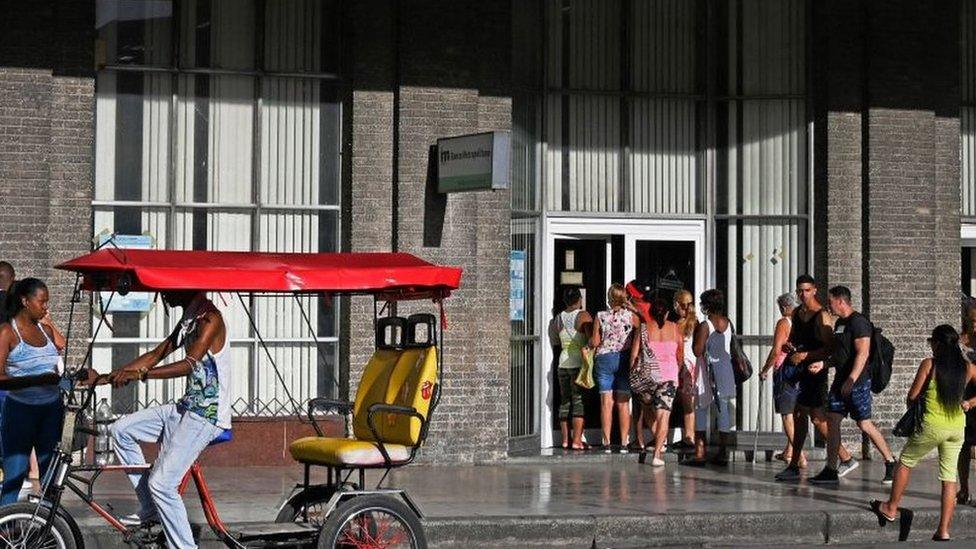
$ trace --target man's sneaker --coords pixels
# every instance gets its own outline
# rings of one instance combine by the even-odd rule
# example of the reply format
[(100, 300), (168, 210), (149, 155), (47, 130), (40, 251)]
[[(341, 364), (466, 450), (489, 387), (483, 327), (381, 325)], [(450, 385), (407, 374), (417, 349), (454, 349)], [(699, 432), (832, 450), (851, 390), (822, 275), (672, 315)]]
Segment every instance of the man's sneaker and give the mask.
[(897, 462), (893, 460), (885, 463), (885, 474), (883, 480), (883, 484), (889, 485), (893, 483), (894, 472), (896, 468)]
[(853, 456), (845, 461), (841, 461), (838, 466), (836, 473), (838, 478), (842, 478), (859, 467), (859, 463)]
[(774, 477), (776, 481), (787, 482), (794, 481), (798, 481), (801, 477), (799, 468), (792, 466), (788, 466)]
[(137, 512), (129, 515), (118, 517), (119, 522), (123, 525), (129, 527), (139, 527), (145, 525), (149, 525), (158, 522), (158, 517), (156, 516), (144, 519)]
[(825, 466), (823, 470), (815, 476), (807, 480), (812, 484), (818, 484), (822, 485), (829, 484), (838, 484), (839, 482), (838, 471)]

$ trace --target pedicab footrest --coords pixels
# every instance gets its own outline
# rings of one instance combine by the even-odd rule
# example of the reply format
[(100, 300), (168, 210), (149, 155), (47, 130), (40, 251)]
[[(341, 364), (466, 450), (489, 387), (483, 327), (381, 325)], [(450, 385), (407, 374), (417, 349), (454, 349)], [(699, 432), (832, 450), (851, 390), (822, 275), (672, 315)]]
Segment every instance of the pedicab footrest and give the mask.
[(314, 538), (318, 534), (318, 530), (313, 525), (306, 523), (296, 523), (261, 523), (249, 525), (240, 531), (236, 533), (237, 540), (242, 542), (259, 540), (262, 541), (276, 541), (301, 540)]
[[(377, 443), (347, 438), (315, 437), (306, 437), (295, 441), (288, 447), (293, 459), (299, 462), (311, 464), (337, 467), (354, 466), (374, 466), (384, 464), (385, 461)], [(385, 444), (384, 447), (393, 463), (406, 461), (410, 459), (411, 451), (410, 447), (399, 444)]]

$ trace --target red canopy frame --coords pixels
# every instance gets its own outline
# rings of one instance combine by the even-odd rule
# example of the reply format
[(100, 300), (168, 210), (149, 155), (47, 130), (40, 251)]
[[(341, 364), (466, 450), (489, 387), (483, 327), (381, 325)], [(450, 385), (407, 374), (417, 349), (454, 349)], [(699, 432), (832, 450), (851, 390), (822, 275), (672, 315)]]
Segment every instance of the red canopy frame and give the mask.
[[(440, 349), (442, 345), (441, 332), (446, 326), (442, 300), (459, 287), (462, 272), (461, 268), (434, 265), (408, 253), (279, 253), (155, 250), (118, 248), (110, 245), (60, 264), (56, 268), (77, 273), (78, 277), (69, 315), (67, 338), (70, 342), (74, 305), (80, 301), (79, 290), (112, 292), (123, 295), (131, 291), (160, 292), (173, 291), (235, 292), (290, 401), (295, 402), (242, 297), (245, 293), (269, 293), (292, 294), (301, 308), (298, 293), (320, 293), (335, 295), (373, 295), (375, 324), (377, 300), (388, 301), (431, 299), (437, 303), (441, 318), (441, 330), (436, 331), (434, 344)], [(87, 364), (100, 329), (105, 320), (106, 310), (102, 309), (82, 364)], [(320, 353), (317, 336), (303, 307), (302, 313)], [(438, 383), (442, 384), (443, 356), (438, 353)]]
[(76, 272), (82, 276), (82, 289), (96, 291), (147, 291), (151, 292), (185, 290), (226, 292), (323, 293), (339, 295), (370, 294), (387, 301), (446, 297), (460, 285), (461, 268), (435, 265), (407, 253), (284, 253), (193, 251), (125, 249), (107, 247), (58, 265), (58, 269)]

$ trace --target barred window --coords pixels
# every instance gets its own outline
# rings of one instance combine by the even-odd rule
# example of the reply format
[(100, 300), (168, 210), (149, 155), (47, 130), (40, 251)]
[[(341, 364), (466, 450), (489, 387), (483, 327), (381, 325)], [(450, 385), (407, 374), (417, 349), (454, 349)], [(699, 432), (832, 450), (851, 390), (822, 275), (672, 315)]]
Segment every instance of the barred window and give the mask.
[[(98, 52), (94, 232), (96, 241), (108, 234), (147, 235), (156, 249), (300, 252), (338, 251), (340, 232), (341, 109), (338, 72), (339, 32), (336, 0), (98, 0), (97, 9)], [(245, 297), (245, 301), (291, 393), (298, 401), (316, 396), (334, 396), (337, 385), (337, 306), (327, 298), (303, 297), (301, 308), (292, 297)], [(278, 415), (293, 410), (236, 295), (214, 294), (210, 296), (224, 313), (234, 362), (233, 408), (236, 415)], [(100, 371), (117, 368), (160, 343), (179, 318), (174, 314), (167, 317), (159, 301), (147, 312), (114, 312), (108, 316), (113, 332), (99, 337), (91, 360)], [(182, 394), (184, 380), (169, 380), (115, 390), (111, 397), (117, 413), (168, 401)]]

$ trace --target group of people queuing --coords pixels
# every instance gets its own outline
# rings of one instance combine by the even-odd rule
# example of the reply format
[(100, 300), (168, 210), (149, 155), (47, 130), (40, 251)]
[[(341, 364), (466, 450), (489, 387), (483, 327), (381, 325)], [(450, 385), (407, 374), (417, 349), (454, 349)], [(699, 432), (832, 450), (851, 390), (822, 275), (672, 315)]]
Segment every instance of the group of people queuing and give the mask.
[[(808, 464), (804, 450), (810, 422), (827, 442), (827, 462), (817, 474), (807, 479), (811, 484), (837, 484), (860, 464), (841, 441), (843, 419), (850, 418), (884, 459), (883, 483), (891, 485), (887, 501), (873, 500), (869, 505), (882, 527), (900, 518), (901, 536), (907, 536), (914, 513), (900, 507), (913, 468), (931, 451), (938, 449), (939, 478), (942, 483), (941, 517), (933, 540), (948, 540), (954, 505), (971, 503), (969, 480), (976, 437), (976, 306), (965, 309), (961, 332), (949, 325), (938, 325), (927, 340), (932, 355), (921, 362), (905, 400), (910, 409), (918, 410), (919, 418), (897, 459), (872, 418), (873, 392), (882, 390), (871, 379), (878, 359), (878, 331), (866, 316), (854, 309), (850, 288), (835, 285), (827, 291), (826, 306), (821, 302), (816, 281), (809, 275), (799, 276), (794, 290), (777, 298), (780, 317), (775, 325), (772, 347), (758, 375), (763, 383), (772, 375), (774, 409), (781, 416), (787, 443), (775, 457), (787, 464), (774, 478), (782, 482), (800, 481)], [(563, 449), (585, 449), (582, 389), (575, 383), (588, 353), (593, 354), (593, 377), (600, 396), (602, 447), (609, 452), (613, 416), (616, 411), (621, 446), (644, 452), (643, 426), (653, 434), (651, 466), (663, 467), (671, 412), (677, 400), (683, 413), (680, 439), (669, 446), (678, 451), (695, 451), (687, 465), (727, 464), (732, 401), (738, 389), (730, 351), (733, 329), (722, 292), (713, 288), (699, 295), (700, 322), (691, 293), (681, 289), (669, 303), (658, 292), (632, 284), (612, 284), (607, 293), (607, 308), (593, 316), (585, 310), (580, 289), (572, 287), (563, 290), (564, 309), (556, 314), (549, 328), (553, 344), (559, 346), (558, 375), (560, 390), (559, 416)], [(712, 416), (720, 436), (717, 452), (706, 461), (705, 437)], [(636, 441), (630, 443), (631, 397), (638, 403)], [(631, 373), (646, 362), (654, 365), (648, 381)]]
[[(603, 451), (612, 452), (611, 432), (616, 414), (621, 450), (651, 452), (651, 466), (663, 467), (671, 413), (678, 401), (682, 411), (680, 440), (671, 445), (672, 449), (695, 453), (685, 464), (702, 467), (709, 462), (727, 466), (729, 435), (733, 424), (731, 402), (737, 393), (730, 352), (732, 325), (727, 315), (724, 294), (714, 288), (701, 294), (700, 307), (705, 320), (699, 322), (692, 293), (685, 290), (677, 291), (670, 302), (657, 292), (634, 281), (626, 286), (614, 282), (607, 291), (607, 308), (593, 316), (584, 309), (582, 293), (578, 287), (569, 287), (563, 290), (563, 310), (555, 314), (549, 330), (552, 343), (560, 348), (557, 371), (560, 390), (559, 418), (564, 449), (584, 450), (590, 448), (583, 440), (583, 389), (575, 381), (588, 355), (592, 355), (592, 373), (599, 399)], [(713, 415), (721, 438), (717, 452), (709, 458), (706, 454), (706, 434)], [(631, 396), (637, 400), (635, 440), (631, 441)], [(633, 373), (642, 364), (651, 364), (650, 375), (644, 379)], [(645, 445), (644, 428), (652, 434), (653, 440)]]

